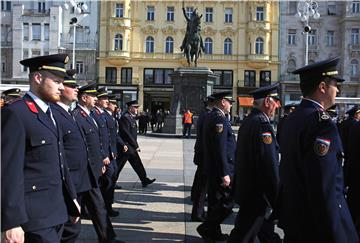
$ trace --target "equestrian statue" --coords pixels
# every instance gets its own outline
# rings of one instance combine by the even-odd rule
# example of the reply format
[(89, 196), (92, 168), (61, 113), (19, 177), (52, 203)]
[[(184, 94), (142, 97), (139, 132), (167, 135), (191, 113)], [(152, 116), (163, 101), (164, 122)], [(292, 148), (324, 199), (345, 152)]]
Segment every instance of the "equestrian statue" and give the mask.
[(184, 6), (182, 9), (187, 22), (186, 33), (181, 46), (180, 49), (184, 52), (184, 56), (186, 56), (188, 65), (190, 66), (193, 61), (196, 68), (197, 66), (197, 61), (202, 52), (205, 52), (205, 50), (202, 38), (200, 33), (201, 29), (201, 21), (202, 15), (198, 14), (197, 9), (194, 9), (190, 17), (190, 19), (187, 15)]

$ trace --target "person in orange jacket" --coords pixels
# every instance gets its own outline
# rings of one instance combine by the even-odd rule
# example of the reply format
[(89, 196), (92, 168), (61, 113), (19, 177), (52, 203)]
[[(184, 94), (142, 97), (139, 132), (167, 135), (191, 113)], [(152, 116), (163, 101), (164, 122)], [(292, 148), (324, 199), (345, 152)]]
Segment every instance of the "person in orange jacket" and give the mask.
[(193, 112), (192, 114), (188, 108), (187, 111), (184, 113), (183, 118), (183, 137), (185, 137), (187, 133), (187, 138), (190, 138), (191, 131), (191, 127), (193, 123)]

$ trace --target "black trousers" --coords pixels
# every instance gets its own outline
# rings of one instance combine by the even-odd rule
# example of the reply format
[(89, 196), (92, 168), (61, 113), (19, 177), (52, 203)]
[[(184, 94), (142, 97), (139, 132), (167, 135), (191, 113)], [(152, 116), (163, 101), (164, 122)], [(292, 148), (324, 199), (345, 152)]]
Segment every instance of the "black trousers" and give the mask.
[(224, 188), (218, 182), (218, 180), (211, 180), (211, 178), (208, 182), (208, 211), (206, 221), (200, 226), (205, 229), (207, 235), (211, 237), (215, 237), (221, 234), (221, 229), (220, 224), (232, 213), (232, 209), (234, 205), (233, 201), (230, 195), (230, 187)]
[(185, 137), (187, 133), (187, 137), (190, 137), (191, 132), (191, 128), (192, 124), (185, 124), (187, 123), (183, 124), (183, 136)]
[(141, 181), (143, 182), (145, 181), (147, 177), (145, 169), (137, 151), (133, 148), (130, 146), (128, 146), (128, 150), (126, 153), (122, 153), (118, 161), (118, 165), (117, 172), (116, 171), (117, 177), (116, 177), (117, 179), (121, 171), (125, 165), (128, 160), (130, 164), (138, 176)]
[(64, 229), (64, 225), (60, 224), (55, 226), (38, 230), (29, 232), (25, 232), (25, 243), (59, 243)]
[[(104, 201), (101, 192), (99, 188), (92, 188), (91, 190), (84, 192), (78, 193), (78, 198), (77, 199), (82, 208), (86, 207), (93, 223), (96, 232), (99, 240), (104, 241), (111, 240), (116, 236), (111, 222), (106, 210)], [(80, 233), (81, 227), (81, 220), (77, 224), (73, 224), (69, 220), (65, 225), (61, 243), (74, 243)]]
[(204, 206), (206, 197), (207, 189), (207, 177), (206, 177), (198, 166), (197, 170), (196, 170), (192, 187), (191, 194), (191, 199), (193, 203), (192, 212), (192, 216), (203, 216), (204, 214)]
[(235, 226), (231, 233), (229, 238), (228, 243), (253, 243), (257, 236), (261, 243), (280, 243), (281, 241), (280, 237), (274, 232), (274, 225), (273, 221), (267, 220), (265, 218), (265, 213), (266, 207), (263, 206), (257, 207), (256, 203), (250, 203), (248, 204), (240, 205), (240, 209), (236, 218), (235, 222)]
[(115, 173), (117, 169), (117, 165), (115, 160), (112, 160), (110, 164), (106, 166), (106, 171), (100, 178), (100, 188), (105, 204), (107, 210), (110, 210), (113, 202), (114, 192), (114, 185), (115, 187), (114, 181)]

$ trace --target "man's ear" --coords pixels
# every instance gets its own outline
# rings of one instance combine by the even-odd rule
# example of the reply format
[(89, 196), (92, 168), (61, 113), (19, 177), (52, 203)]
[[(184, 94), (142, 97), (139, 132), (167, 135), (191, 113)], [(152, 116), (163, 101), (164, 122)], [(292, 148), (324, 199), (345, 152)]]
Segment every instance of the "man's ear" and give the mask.
[(323, 94), (326, 92), (326, 83), (323, 81), (321, 81), (318, 86), (320, 92)]
[(35, 72), (33, 75), (33, 79), (35, 82), (36, 83), (40, 85), (42, 83), (43, 79), (43, 77), (41, 73), (39, 72)]

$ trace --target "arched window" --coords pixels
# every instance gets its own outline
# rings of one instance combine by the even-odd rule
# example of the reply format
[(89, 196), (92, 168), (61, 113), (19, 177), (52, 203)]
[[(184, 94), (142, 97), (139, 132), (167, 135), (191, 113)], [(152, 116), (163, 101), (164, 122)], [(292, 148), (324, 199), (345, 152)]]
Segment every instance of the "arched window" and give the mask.
[(173, 38), (169, 36), (169, 37), (166, 38), (165, 52), (168, 53), (173, 53), (174, 42)]
[(288, 67), (287, 71), (290, 73), (294, 71), (295, 71), (296, 67), (296, 61), (294, 59), (290, 59), (289, 61), (288, 59)]
[(260, 37), (259, 36), (256, 40), (255, 47), (255, 53), (258, 54), (263, 54), (264, 52), (264, 42), (262, 38)]
[(116, 34), (114, 40), (114, 50), (123, 50), (123, 36), (120, 34)]
[(227, 55), (231, 55), (232, 53), (232, 40), (230, 38), (226, 38), (224, 42), (224, 54)]
[(351, 62), (351, 77), (355, 77), (355, 76), (359, 75), (359, 62), (355, 59), (354, 58)]
[(213, 42), (211, 38), (207, 37), (205, 40), (205, 54), (212, 54), (213, 50)]
[(154, 51), (154, 38), (150, 36), (149, 35), (146, 39), (146, 53), (153, 53)]

